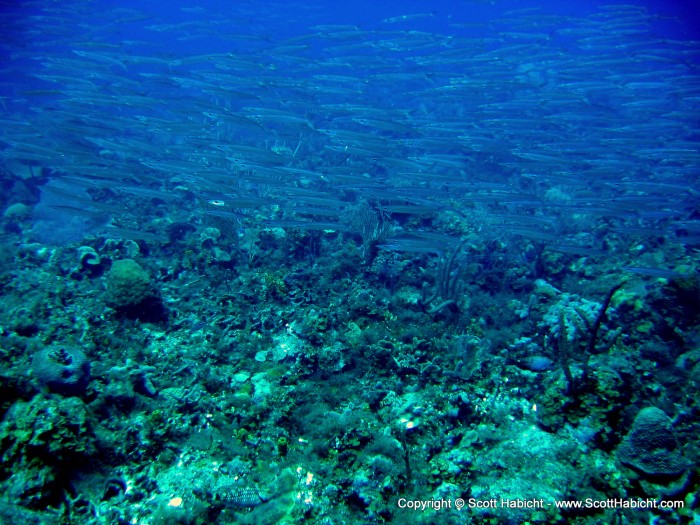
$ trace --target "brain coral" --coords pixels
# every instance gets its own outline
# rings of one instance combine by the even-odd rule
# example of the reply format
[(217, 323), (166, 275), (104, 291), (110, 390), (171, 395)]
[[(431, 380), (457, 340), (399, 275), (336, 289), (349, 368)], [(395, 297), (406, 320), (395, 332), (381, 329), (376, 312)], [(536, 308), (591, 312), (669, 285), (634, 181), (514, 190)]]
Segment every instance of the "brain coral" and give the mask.
[(90, 376), (90, 364), (86, 356), (80, 349), (62, 345), (44, 348), (35, 354), (32, 363), (32, 370), (36, 378), (51, 391), (66, 396), (79, 395), (85, 392)]
[(630, 431), (625, 438), (618, 449), (618, 456), (621, 462), (651, 477), (669, 477), (678, 476), (684, 472), (688, 464), (678, 451), (678, 444), (671, 420), (662, 410), (654, 407), (648, 407), (641, 410), (637, 415)]

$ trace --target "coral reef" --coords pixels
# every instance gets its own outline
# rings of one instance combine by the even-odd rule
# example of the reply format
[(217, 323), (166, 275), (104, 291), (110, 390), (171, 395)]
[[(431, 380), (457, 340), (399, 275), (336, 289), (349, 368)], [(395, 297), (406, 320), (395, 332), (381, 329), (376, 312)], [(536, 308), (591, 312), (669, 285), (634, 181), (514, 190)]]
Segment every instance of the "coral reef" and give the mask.
[(700, 525), (700, 223), (699, 40), (668, 33), (682, 18), (676, 2), (538, 2), (342, 2), (119, 2), (3, 2), (0, 105), (0, 525), (293, 525), (520, 525)]

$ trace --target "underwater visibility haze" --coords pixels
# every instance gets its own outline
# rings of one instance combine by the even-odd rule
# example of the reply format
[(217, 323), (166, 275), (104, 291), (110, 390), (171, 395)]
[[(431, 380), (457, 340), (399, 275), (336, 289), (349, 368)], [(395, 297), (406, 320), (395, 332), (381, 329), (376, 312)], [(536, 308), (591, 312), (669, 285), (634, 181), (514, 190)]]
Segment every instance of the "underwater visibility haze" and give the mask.
[(700, 524), (698, 463), (700, 423), (700, 76), (700, 8), (683, 1), (380, 1), (376, 2), (262, 1), (151, 2), (0, 0), (0, 524), (74, 525), (257, 524)]

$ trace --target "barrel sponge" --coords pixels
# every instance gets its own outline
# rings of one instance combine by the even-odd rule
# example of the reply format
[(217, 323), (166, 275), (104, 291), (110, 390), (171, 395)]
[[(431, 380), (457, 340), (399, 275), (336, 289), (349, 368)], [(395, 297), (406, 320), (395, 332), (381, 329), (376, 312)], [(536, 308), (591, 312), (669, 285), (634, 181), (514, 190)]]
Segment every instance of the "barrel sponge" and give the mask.
[(152, 300), (158, 296), (156, 289), (148, 273), (135, 261), (131, 259), (122, 259), (114, 262), (107, 276), (107, 294), (106, 299), (108, 304), (117, 309), (128, 309), (150, 300)]
[(618, 449), (618, 457), (622, 463), (632, 467), (650, 477), (673, 477), (681, 475), (687, 469), (688, 463), (679, 452), (679, 446), (671, 419), (660, 409), (653, 407), (648, 407), (641, 410), (637, 415), (629, 432)]
[(78, 348), (62, 345), (43, 348), (35, 354), (32, 361), (32, 372), (41, 384), (45, 386), (52, 392), (67, 396), (80, 395), (85, 392), (90, 376), (90, 364), (86, 355)]

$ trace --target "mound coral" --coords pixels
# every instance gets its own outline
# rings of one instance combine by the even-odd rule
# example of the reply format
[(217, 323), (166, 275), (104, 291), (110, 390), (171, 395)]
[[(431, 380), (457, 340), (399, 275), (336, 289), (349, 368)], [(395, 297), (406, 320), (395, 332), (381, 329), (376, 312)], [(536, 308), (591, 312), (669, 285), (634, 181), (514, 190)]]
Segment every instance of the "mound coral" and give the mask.
[(114, 262), (107, 276), (107, 289), (106, 302), (120, 314), (126, 317), (148, 321), (154, 321), (163, 320), (165, 313), (159, 293), (149, 274), (135, 261), (131, 259), (122, 259)]

